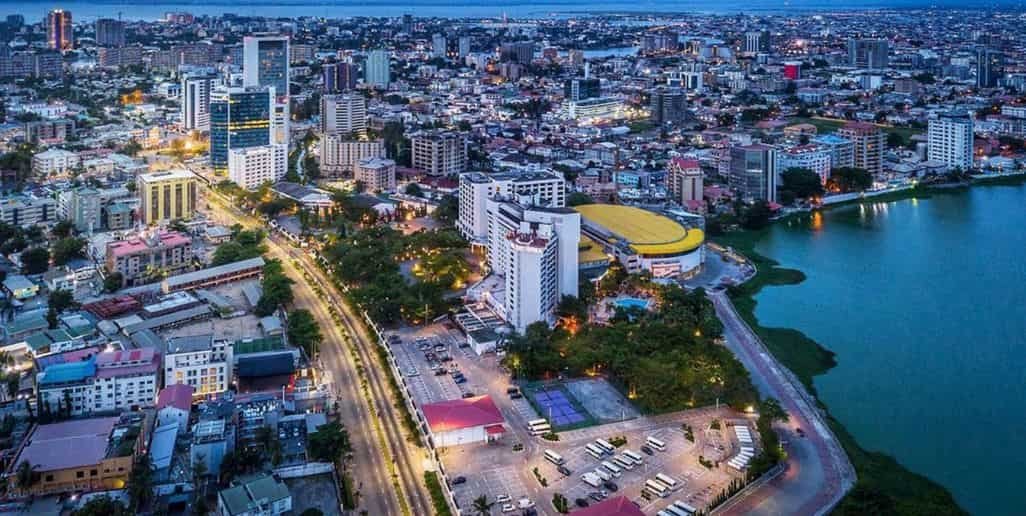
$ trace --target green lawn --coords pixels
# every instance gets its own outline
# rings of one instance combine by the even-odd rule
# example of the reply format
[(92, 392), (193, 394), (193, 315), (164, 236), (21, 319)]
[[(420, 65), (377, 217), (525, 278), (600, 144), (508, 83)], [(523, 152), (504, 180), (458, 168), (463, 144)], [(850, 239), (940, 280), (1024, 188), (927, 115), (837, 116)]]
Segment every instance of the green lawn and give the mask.
[[(827, 422), (837, 436), (857, 471), (858, 481), (855, 487), (831, 514), (838, 515), (966, 515), (945, 488), (923, 476), (908, 470), (888, 455), (864, 450), (838, 421), (828, 414)], [(760, 326), (754, 314), (756, 303), (754, 297), (764, 286), (798, 284), (806, 279), (801, 271), (783, 268), (770, 258), (758, 254), (754, 249), (755, 242), (764, 234), (764, 230), (739, 232), (712, 238), (719, 244), (732, 247), (753, 261), (759, 272), (750, 282), (731, 290), (731, 297), (738, 312), (760, 337), (773, 354), (800, 379), (815, 397), (812, 377), (825, 373), (835, 365), (834, 354), (799, 331), (787, 328), (768, 328)]]
[[(845, 120), (814, 117), (797, 117), (792, 119), (792, 123), (807, 123), (815, 126), (820, 134), (834, 132), (839, 128), (845, 124)], [(923, 134), (925, 130), (906, 127), (896, 127), (877, 124), (886, 134), (895, 133), (902, 137), (903, 141), (907, 144), (912, 136), (918, 134)]]

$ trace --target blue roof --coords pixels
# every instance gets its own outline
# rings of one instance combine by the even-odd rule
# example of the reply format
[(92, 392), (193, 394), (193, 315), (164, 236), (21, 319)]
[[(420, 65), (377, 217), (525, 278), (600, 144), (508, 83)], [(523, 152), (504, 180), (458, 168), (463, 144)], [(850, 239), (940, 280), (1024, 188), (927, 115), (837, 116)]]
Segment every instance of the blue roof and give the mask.
[(829, 144), (833, 144), (846, 143), (851, 142), (848, 139), (835, 134), (826, 134), (815, 137), (812, 141)]
[(91, 357), (90, 359), (84, 361), (59, 364), (52, 365), (44, 371), (39, 380), (39, 385), (59, 384), (80, 381), (95, 375), (96, 371), (95, 359)]

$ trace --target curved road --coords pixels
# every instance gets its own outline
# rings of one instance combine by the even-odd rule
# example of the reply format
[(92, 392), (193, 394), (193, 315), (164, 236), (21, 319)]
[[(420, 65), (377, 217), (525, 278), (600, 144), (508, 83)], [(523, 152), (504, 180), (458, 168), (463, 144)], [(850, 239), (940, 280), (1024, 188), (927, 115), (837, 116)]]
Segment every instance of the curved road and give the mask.
[[(723, 323), (726, 344), (751, 374), (753, 382), (762, 395), (777, 398), (790, 417), (789, 422), (774, 426), (782, 436), (788, 456), (786, 470), (783, 474), (718, 508), (716, 514), (775, 515), (783, 514), (800, 515), (819, 515), (829, 513), (855, 483), (855, 472), (840, 444), (825, 422), (815, 402), (795, 376), (775, 359), (758, 337), (737, 313), (724, 292), (709, 292), (709, 297), (714, 304), (717, 315)], [(805, 437), (798, 436), (793, 430), (798, 427), (804, 430)]]

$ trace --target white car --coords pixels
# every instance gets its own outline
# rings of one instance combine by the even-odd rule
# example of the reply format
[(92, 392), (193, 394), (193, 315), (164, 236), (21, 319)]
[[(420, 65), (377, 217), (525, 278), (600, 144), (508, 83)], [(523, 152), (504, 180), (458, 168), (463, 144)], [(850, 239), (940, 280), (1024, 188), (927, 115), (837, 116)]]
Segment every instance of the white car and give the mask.
[(509, 495), (503, 494), (496, 497), (496, 503), (502, 504), (507, 503), (511, 501), (511, 497)]
[(502, 505), (502, 511), (503, 513), (512, 512), (516, 510), (516, 508), (513, 504), (509, 503)]
[(520, 509), (525, 509), (530, 508), (535, 506), (534, 502), (527, 498), (523, 498), (518, 501), (518, 505)]

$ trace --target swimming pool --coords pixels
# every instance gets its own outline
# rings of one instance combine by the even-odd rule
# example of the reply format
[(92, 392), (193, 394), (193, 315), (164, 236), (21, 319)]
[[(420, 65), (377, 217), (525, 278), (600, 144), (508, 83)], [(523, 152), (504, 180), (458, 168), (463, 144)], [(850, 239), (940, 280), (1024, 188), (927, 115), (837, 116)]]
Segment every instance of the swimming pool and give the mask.
[(618, 298), (614, 303), (618, 308), (628, 309), (633, 308), (647, 310), (649, 306), (649, 301), (644, 299), (630, 297)]

